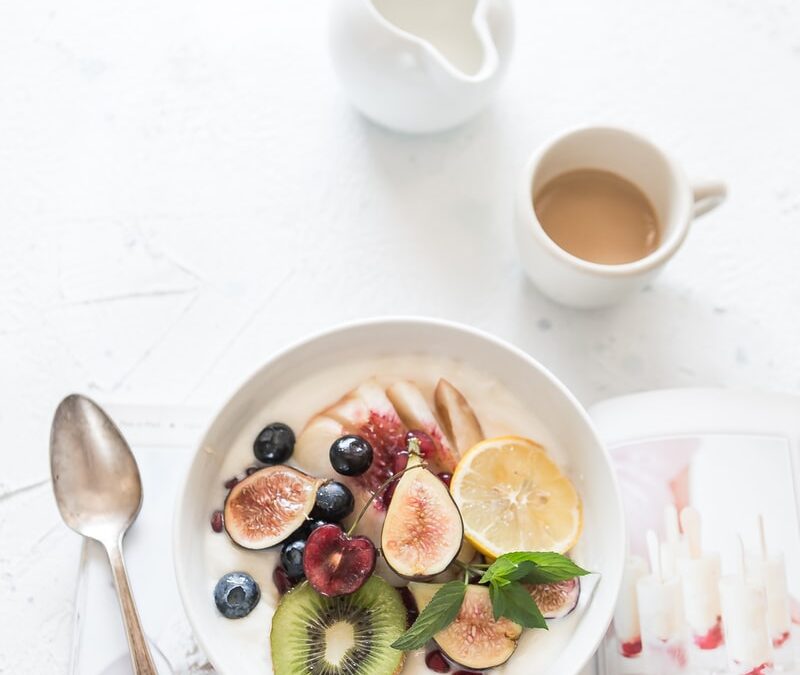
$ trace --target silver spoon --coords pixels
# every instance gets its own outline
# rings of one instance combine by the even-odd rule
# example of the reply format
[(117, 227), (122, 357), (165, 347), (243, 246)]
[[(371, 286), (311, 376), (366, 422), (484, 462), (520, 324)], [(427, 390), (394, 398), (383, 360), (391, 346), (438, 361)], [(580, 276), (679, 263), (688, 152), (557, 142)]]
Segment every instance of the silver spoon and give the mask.
[(51, 430), (50, 447), (51, 470), (55, 498), (64, 521), (73, 530), (102, 544), (108, 555), (118, 595), (132, 660), (135, 675), (158, 675), (146, 640), (132, 595), (122, 553), (122, 541), (125, 533), (138, 515), (142, 502), (142, 488), (138, 468), (130, 448), (114, 423), (97, 404), (85, 397), (73, 394), (64, 399), (56, 410)]

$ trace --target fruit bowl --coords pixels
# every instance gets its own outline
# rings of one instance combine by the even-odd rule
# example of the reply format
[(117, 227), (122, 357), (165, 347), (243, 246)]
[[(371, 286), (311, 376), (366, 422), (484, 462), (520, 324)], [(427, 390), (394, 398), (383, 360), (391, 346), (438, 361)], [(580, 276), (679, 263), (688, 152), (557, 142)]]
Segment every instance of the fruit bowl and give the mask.
[[(476, 329), (436, 320), (416, 318), (387, 318), (349, 324), (305, 340), (274, 356), (243, 384), (215, 416), (198, 447), (178, 503), (174, 526), (174, 555), (179, 592), (197, 640), (219, 673), (230, 675), (261, 675), (272, 672), (269, 631), (279, 597), (272, 580), (274, 553), (237, 547), (224, 536), (212, 533), (208, 520), (224, 499), (225, 477), (238, 473), (248, 455), (252, 460), (252, 442), (266, 422), (278, 419), (300, 429), (308, 420), (310, 411), (323, 409), (330, 401), (330, 382), (316, 375), (335, 371), (342, 380), (339, 389), (344, 393), (369, 371), (376, 359), (400, 369), (405, 357), (435, 364), (439, 358), (470, 365), (487, 374), (541, 421), (537, 440), (556, 451), (583, 502), (583, 531), (571, 554), (578, 564), (594, 573), (590, 590), (558, 639), (544, 633), (531, 643), (546, 672), (576, 675), (595, 652), (610, 622), (620, 583), (624, 560), (625, 536), (620, 497), (608, 454), (600, 443), (583, 408), (555, 377), (527, 354)], [(243, 569), (251, 573), (261, 587), (262, 599), (248, 617), (234, 621), (226, 620), (216, 610), (213, 599), (215, 584), (223, 573)], [(531, 673), (531, 660), (521, 655), (495, 670), (509, 675)], [(424, 654), (410, 655), (402, 672), (425, 673)], [(482, 395), (496, 396), (490, 387)]]

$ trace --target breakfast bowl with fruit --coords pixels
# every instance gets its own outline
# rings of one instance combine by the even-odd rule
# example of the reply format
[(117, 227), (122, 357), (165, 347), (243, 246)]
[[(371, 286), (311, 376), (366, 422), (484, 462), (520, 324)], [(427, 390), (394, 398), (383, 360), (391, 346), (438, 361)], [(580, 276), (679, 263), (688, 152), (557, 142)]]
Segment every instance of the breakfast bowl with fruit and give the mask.
[(577, 674), (594, 653), (611, 618), (622, 572), (625, 541), (621, 503), (609, 460), (581, 406), (552, 375), (525, 353), (474, 329), (435, 320), (402, 318), (353, 323), (309, 339), (273, 357), (234, 394), (212, 421), (191, 465), (175, 518), (174, 554), (181, 597), (197, 639), (218, 672), (231, 675), (306, 674), (378, 675), (442, 673)]

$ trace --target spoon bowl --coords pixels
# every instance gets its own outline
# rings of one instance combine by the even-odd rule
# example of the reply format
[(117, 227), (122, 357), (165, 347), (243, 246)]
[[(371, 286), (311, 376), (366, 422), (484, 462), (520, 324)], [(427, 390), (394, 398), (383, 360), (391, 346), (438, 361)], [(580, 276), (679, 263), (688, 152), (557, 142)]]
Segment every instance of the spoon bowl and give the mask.
[(125, 533), (138, 515), (142, 502), (142, 487), (138, 467), (130, 448), (115, 424), (96, 403), (83, 396), (73, 394), (64, 399), (56, 410), (51, 430), (50, 445), (51, 472), (55, 499), (64, 521), (73, 531), (102, 543), (108, 555), (126, 630), (134, 673), (138, 675), (158, 675), (141, 624), (129, 584), (122, 551), (122, 541)]
[(114, 540), (127, 530), (138, 514), (142, 503), (142, 488), (138, 467), (130, 448), (115, 424), (96, 403), (81, 395), (70, 395), (61, 402), (55, 413), (51, 433), (51, 468), (55, 497), (63, 519), (68, 526), (80, 534), (104, 543)]

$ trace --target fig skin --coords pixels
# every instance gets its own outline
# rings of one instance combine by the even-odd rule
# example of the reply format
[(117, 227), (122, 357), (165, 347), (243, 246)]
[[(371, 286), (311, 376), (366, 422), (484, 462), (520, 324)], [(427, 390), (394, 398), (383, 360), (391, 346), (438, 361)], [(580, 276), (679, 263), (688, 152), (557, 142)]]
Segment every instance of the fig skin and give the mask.
[[(463, 536), (463, 522), (459, 511), (446, 486), (436, 475), (424, 468), (418, 468), (403, 475), (397, 482), (383, 525), (381, 536), (381, 551), (386, 564), (400, 577), (413, 580), (423, 580), (430, 579), (444, 572), (455, 560), (462, 548)], [(416, 455), (410, 455), (408, 467), (417, 465), (421, 462)]]
[(581, 587), (579, 577), (568, 580), (550, 584), (530, 585), (525, 584), (545, 619), (559, 619), (567, 616), (576, 608), (580, 597)]
[(258, 470), (237, 483), (230, 491), (226, 498), (223, 513), (223, 523), (226, 533), (235, 544), (249, 550), (262, 550), (283, 542), (303, 524), (313, 508), (317, 490), (323, 481), (288, 466), (276, 465)]
[[(433, 636), (434, 641), (449, 660), (457, 665), (473, 671), (497, 667), (507, 662), (514, 652), (523, 629), (520, 625), (504, 617), (495, 622), (489, 591), (486, 586), (469, 584), (461, 609), (455, 620), (447, 627)], [(437, 584), (413, 583), (408, 586), (421, 612), (441, 586)]]

